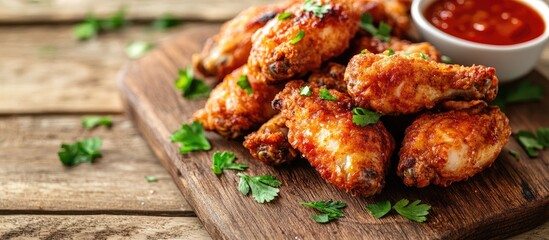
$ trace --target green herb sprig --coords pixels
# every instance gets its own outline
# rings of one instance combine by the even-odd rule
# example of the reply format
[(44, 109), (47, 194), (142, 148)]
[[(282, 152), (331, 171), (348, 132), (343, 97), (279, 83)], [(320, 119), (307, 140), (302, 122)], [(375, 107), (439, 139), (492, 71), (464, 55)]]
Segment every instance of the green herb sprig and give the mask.
[(421, 204), (421, 200), (416, 200), (411, 203), (408, 199), (400, 199), (391, 209), (391, 203), (387, 200), (372, 204), (365, 207), (366, 210), (370, 211), (372, 215), (376, 218), (380, 218), (384, 216), (389, 213), (392, 208), (400, 215), (410, 220), (417, 222), (423, 222), (427, 220), (427, 216), (431, 207), (430, 205), (426, 204)]
[(317, 215), (312, 214), (310, 215), (316, 222), (321, 223), (327, 223), (342, 217), (344, 217), (344, 213), (340, 210), (348, 205), (340, 201), (335, 201), (330, 200), (326, 201), (304, 202), (299, 203), (302, 205), (318, 210), (322, 213)]
[(183, 144), (180, 148), (180, 152), (183, 154), (192, 151), (206, 151), (211, 149), (211, 145), (205, 136), (205, 132), (202, 124), (196, 121), (189, 124), (182, 124), (181, 128), (173, 133), (169, 139), (173, 142), (177, 142)]
[(274, 176), (270, 175), (251, 176), (245, 174), (239, 173), (236, 175), (240, 177), (240, 179), (238, 186), (238, 190), (244, 195), (248, 195), (251, 191), (253, 199), (258, 203), (262, 203), (269, 202), (275, 199), (278, 195), (279, 191), (278, 187), (282, 185), (282, 182), (278, 181)]
[(59, 158), (63, 165), (68, 166), (74, 166), (86, 162), (93, 163), (95, 159), (102, 157), (100, 150), (103, 141), (99, 138), (86, 138), (81, 141), (77, 141), (73, 143), (68, 144), (64, 143), (61, 145), (61, 149), (58, 153)]
[(182, 97), (193, 100), (200, 98), (208, 97), (212, 89), (202, 80), (195, 78), (193, 73), (193, 69), (189, 66), (188, 68), (179, 70), (178, 78), (175, 83), (176, 88), (182, 91)]
[(360, 24), (360, 27), (365, 30), (369, 33), (374, 37), (379, 39), (385, 42), (389, 42), (390, 41), (392, 28), (387, 24), (383, 22), (380, 22), (379, 26), (376, 28), (373, 23), (373, 18), (370, 14), (366, 13), (362, 15), (362, 16)]
[(223, 153), (217, 152), (216, 151), (213, 155), (213, 160), (212, 171), (217, 175), (221, 175), (224, 169), (225, 170), (237, 170), (242, 171), (247, 169), (249, 165), (245, 164), (238, 164), (233, 162), (236, 158), (236, 157), (234, 153), (224, 151)]

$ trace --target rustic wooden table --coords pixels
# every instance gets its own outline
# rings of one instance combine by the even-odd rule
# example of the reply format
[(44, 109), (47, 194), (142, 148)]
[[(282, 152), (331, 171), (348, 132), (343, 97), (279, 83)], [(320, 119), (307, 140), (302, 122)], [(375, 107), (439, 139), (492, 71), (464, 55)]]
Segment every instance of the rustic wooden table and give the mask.
[[(225, 20), (250, 4), (270, 2), (266, 0), (204, 0), (200, 1), (164, 0), (129, 0), (121, 1), (99, 0), (59, 1), (48, 0), (18, 1), (0, 0), (0, 167), (0, 239), (107, 239), (206, 239), (210, 238), (197, 217), (123, 111), (115, 84), (118, 70), (128, 60), (124, 53), (125, 45), (134, 40), (163, 41), (184, 28), (185, 24), (167, 31), (153, 31), (146, 22), (168, 12), (184, 19), (216, 21)], [(125, 7), (132, 25), (119, 32), (108, 33), (88, 42), (76, 42), (72, 36), (74, 22), (80, 21), (91, 10), (99, 16), (109, 15), (121, 7)], [(61, 143), (80, 139), (86, 136), (100, 136), (104, 139), (103, 158), (93, 164), (83, 164), (73, 168), (62, 167), (56, 154)], [(83, 115), (111, 115), (115, 125), (110, 129), (101, 128), (91, 131), (84, 131), (79, 123)], [(549, 223), (515, 237), (517, 239), (546, 239), (549, 235)], [(537, 68), (544, 76), (549, 76), (549, 47), (547, 47)], [(144, 176), (157, 176), (158, 182), (146, 183)]]

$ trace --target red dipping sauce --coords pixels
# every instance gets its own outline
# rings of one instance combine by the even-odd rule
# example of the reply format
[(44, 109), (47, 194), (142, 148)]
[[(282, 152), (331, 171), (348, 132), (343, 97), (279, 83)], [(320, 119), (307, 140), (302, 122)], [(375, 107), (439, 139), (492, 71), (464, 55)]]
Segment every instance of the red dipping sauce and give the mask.
[(528, 6), (519, 1), (509, 0), (441, 0), (433, 2), (425, 11), (424, 15), (429, 22), (442, 31), (459, 38), (480, 43), (496, 45), (509, 45), (521, 43), (531, 40), (543, 34), (546, 27), (544, 22), (540, 14)]

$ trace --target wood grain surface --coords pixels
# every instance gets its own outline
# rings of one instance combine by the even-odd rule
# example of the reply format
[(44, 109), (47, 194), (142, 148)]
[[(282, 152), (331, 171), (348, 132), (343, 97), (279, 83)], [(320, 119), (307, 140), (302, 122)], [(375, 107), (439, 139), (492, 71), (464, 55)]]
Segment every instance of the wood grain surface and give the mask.
[[(548, 170), (549, 156), (545, 151), (537, 159), (528, 159), (515, 140), (511, 139), (494, 165), (468, 181), (454, 184), (449, 188), (431, 187), (420, 189), (405, 187), (392, 169), (383, 192), (374, 198), (353, 197), (325, 183), (309, 165), (303, 161), (289, 167), (273, 168), (254, 161), (238, 141), (228, 141), (213, 133), (206, 133), (214, 148), (208, 152), (195, 152), (183, 155), (179, 154), (177, 145), (169, 142), (169, 135), (183, 123), (189, 122), (191, 114), (204, 105), (204, 101), (185, 101), (172, 85), (179, 69), (189, 64), (191, 54), (199, 50), (206, 37), (214, 33), (218, 26), (198, 25), (188, 29), (147, 56), (125, 67), (119, 82), (119, 87), (138, 128), (151, 146), (212, 237), (229, 239), (280, 238), (305, 239), (329, 238), (346, 239), (356, 238), (363, 239), (448, 239), (506, 237), (525, 231), (545, 222), (548, 217), (547, 206), (549, 202)], [(283, 182), (279, 198), (271, 203), (259, 204), (237, 192), (238, 177), (235, 172), (227, 171), (219, 178), (210, 171), (212, 152), (224, 150), (234, 152), (241, 161), (250, 164), (247, 174), (272, 174)], [(404, 197), (412, 200), (419, 199), (433, 206), (429, 219), (426, 223), (414, 223), (394, 214), (381, 219), (376, 219), (362, 209), (367, 204), (386, 199), (395, 202)], [(540, 109), (549, 109), (549, 98), (541, 102), (515, 105), (506, 108), (514, 131), (532, 129), (549, 124), (549, 115)], [(326, 225), (316, 224), (308, 215), (314, 212), (297, 204), (302, 201), (329, 200), (342, 200), (349, 205), (345, 210), (346, 217)], [(549, 82), (535, 72), (527, 77), (549, 89)], [(519, 161), (507, 154), (510, 149), (519, 151), (522, 157)]]

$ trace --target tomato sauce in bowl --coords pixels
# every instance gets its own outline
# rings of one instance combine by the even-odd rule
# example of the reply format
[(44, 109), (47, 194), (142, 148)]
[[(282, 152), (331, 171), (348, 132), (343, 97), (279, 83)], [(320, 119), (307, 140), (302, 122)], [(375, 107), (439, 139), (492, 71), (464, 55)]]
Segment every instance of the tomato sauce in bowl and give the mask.
[(470, 41), (479, 43), (495, 45), (510, 45), (522, 43), (536, 38), (542, 35), (546, 29), (544, 21), (538, 12), (519, 1), (511, 0), (439, 0), (432, 3), (426, 8), (423, 14), (428, 21), (440, 30), (456, 37)]

